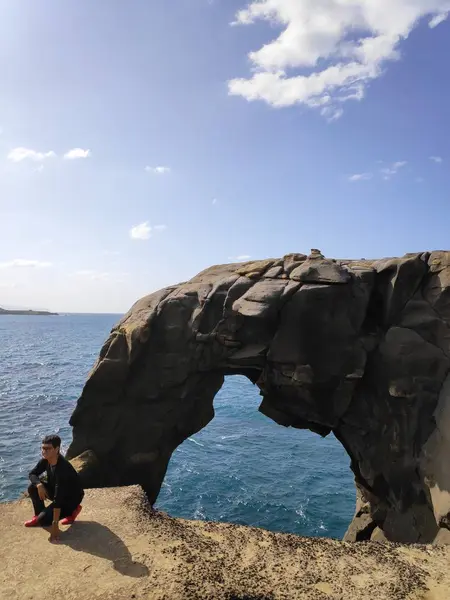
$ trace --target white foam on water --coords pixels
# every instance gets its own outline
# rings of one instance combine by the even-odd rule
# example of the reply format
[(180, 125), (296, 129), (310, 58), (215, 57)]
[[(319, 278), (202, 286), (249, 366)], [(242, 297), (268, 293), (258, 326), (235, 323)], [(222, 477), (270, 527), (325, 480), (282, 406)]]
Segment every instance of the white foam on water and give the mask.
[(203, 444), (192, 438), (188, 438), (188, 440), (199, 446), (204, 447), (204, 444)]

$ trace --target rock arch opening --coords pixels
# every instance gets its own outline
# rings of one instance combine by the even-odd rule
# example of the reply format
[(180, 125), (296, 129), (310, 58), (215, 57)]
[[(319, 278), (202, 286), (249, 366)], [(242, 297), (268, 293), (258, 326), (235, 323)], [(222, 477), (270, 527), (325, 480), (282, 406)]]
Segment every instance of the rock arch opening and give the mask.
[(158, 496), (171, 455), (182, 442), (205, 427), (213, 417), (213, 400), (228, 374), (244, 374), (260, 388), (262, 400), (259, 410), (277, 424), (296, 429), (307, 429), (325, 436), (333, 432), (349, 455), (357, 489), (357, 511), (346, 539), (366, 539), (373, 535), (403, 542), (434, 542), (446, 537), (450, 527), (450, 471), (448, 464), (450, 417), (450, 252), (408, 254), (404, 258), (375, 261), (329, 260), (316, 250), (309, 255), (292, 254), (281, 259), (212, 267), (185, 283), (155, 293), (137, 302), (113, 331), (103, 347), (72, 416), (73, 440), (67, 456), (73, 458), (87, 486), (142, 485), (153, 503)]
[(322, 536), (339, 538), (343, 536), (353, 515), (355, 502), (355, 492), (348, 458), (341, 444), (331, 435), (324, 439), (306, 430), (301, 431), (280, 427), (257, 411), (261, 398), (256, 387), (244, 376), (227, 376), (223, 386), (214, 399), (215, 418), (197, 434), (184, 441), (173, 453), (156, 506), (174, 516), (236, 523), (302, 535)]

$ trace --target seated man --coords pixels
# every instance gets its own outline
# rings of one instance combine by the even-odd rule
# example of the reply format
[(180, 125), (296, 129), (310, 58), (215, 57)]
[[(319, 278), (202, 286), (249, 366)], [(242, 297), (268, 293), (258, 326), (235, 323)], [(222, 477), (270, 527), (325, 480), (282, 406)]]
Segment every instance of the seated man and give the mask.
[[(34, 507), (35, 517), (24, 524), (28, 527), (52, 525), (51, 540), (58, 539), (59, 535), (58, 523), (61, 517), (63, 525), (73, 523), (81, 510), (81, 503), (84, 493), (79, 476), (73, 467), (60, 453), (61, 439), (56, 435), (47, 435), (42, 442), (42, 458), (29, 474), (30, 483), (28, 491)], [(39, 477), (46, 470), (48, 480), (44, 483)], [(45, 508), (44, 500), (48, 498), (54, 501)]]

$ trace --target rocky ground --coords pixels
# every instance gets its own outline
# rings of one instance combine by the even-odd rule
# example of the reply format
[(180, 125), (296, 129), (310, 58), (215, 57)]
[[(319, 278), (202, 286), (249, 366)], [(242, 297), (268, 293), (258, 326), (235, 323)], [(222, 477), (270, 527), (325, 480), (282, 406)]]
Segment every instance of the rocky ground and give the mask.
[(0, 505), (0, 600), (46, 600), (50, 598), (116, 600), (134, 599), (163, 600), (339, 600), (373, 599), (382, 600), (448, 600), (450, 587), (450, 547), (410, 546), (365, 542), (353, 544), (326, 539), (303, 538), (234, 525), (175, 519), (163, 513), (151, 512), (139, 487), (88, 490), (80, 518), (72, 527), (65, 527), (59, 543), (50, 543), (48, 531), (41, 529), (26, 529), (22, 524), (31, 514), (30, 500), (26, 499)]

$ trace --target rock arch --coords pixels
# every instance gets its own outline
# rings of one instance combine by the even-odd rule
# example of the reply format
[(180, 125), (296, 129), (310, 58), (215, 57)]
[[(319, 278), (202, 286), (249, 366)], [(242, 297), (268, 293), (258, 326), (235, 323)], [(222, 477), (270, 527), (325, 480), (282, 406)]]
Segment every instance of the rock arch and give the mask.
[(330, 260), (314, 249), (309, 256), (294, 253), (285, 258), (211, 267), (185, 283), (156, 292), (138, 301), (110, 334), (87, 381), (70, 422), (73, 427), (73, 440), (68, 453), (82, 474), (87, 487), (142, 484), (152, 502), (157, 498), (172, 451), (186, 438), (202, 429), (214, 416), (213, 399), (227, 374), (242, 373), (260, 388), (262, 400), (259, 410), (282, 426), (311, 429), (324, 437), (333, 431), (350, 456), (358, 497), (356, 514), (347, 534), (347, 539), (383, 538), (405, 542), (433, 542), (449, 537), (450, 506), (450, 252), (416, 253), (397, 258), (370, 261)]

